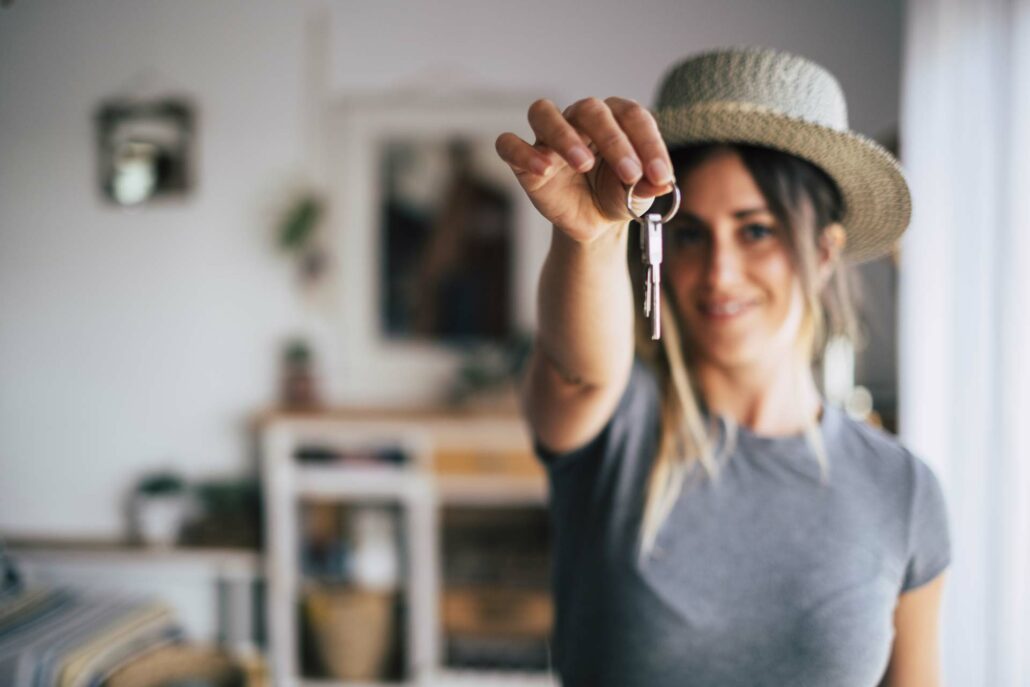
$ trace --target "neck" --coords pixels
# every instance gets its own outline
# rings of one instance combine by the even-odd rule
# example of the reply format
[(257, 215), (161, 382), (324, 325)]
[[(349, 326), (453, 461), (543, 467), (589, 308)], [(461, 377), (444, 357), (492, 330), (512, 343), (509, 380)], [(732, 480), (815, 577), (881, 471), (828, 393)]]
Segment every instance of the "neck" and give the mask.
[(758, 434), (773, 436), (797, 435), (818, 418), (822, 403), (807, 357), (798, 351), (792, 351), (786, 360), (780, 356), (744, 366), (724, 367), (698, 360), (693, 370), (703, 396), (711, 413), (728, 417)]

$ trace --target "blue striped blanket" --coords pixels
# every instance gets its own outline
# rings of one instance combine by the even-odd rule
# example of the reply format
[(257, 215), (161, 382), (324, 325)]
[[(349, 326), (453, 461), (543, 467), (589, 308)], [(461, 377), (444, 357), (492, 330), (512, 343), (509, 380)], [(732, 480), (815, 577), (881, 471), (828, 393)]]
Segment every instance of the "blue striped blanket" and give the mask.
[(108, 676), (134, 659), (158, 648), (183, 639), (183, 633), (169, 608), (162, 603), (126, 597), (107, 597), (60, 589), (26, 588), (16, 583), (0, 587), (0, 687), (99, 687)]

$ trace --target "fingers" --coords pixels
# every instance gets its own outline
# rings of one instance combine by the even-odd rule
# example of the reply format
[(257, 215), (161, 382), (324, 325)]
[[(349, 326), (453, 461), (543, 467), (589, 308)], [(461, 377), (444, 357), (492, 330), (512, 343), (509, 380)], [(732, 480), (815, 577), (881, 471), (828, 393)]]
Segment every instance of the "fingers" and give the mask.
[(551, 101), (538, 100), (530, 107), (529, 122), (540, 144), (555, 151), (570, 166), (580, 172), (590, 171), (596, 161), (594, 155), (585, 145), (589, 141), (625, 185), (641, 181), (639, 192), (642, 196), (667, 192), (673, 180), (671, 162), (652, 114), (634, 101), (620, 98), (610, 98), (604, 101), (594, 98), (586, 98), (578, 101), (561, 113)]
[(645, 178), (635, 191), (643, 197), (647, 197), (670, 191), (673, 177), (671, 160), (654, 118), (651, 113), (632, 100), (612, 97), (605, 101), (615, 119), (626, 136), (641, 162)]
[[(653, 198), (670, 192), (674, 183), (670, 158), (652, 114), (631, 99), (611, 98), (604, 101), (594, 98), (587, 98), (576, 102), (562, 113), (550, 100), (540, 99), (529, 107), (528, 120), (537, 140), (533, 145), (513, 133), (505, 132), (496, 139), (495, 146), (498, 154), (511, 168), (527, 192), (536, 192), (562, 171), (586, 173), (599, 207), (608, 218), (625, 216), (625, 190), (617, 187), (635, 184), (633, 207), (649, 206)], [(598, 156), (604, 161), (603, 165), (596, 164)]]
[(542, 176), (547, 174), (552, 166), (551, 154), (537, 149), (513, 133), (505, 132), (496, 139), (495, 148), (499, 156), (516, 172), (526, 172)]
[(594, 165), (594, 156), (587, 147), (581, 135), (551, 101), (544, 99), (535, 101), (530, 107), (528, 115), (529, 123), (539, 143), (554, 151), (564, 159), (570, 167), (580, 172), (588, 172)]
[(606, 103), (596, 98), (588, 98), (576, 102), (565, 111), (565, 118), (578, 130), (583, 132), (592, 142), (602, 156), (624, 184), (634, 183), (642, 175), (642, 166), (639, 158), (626, 133), (621, 128), (610, 108)]

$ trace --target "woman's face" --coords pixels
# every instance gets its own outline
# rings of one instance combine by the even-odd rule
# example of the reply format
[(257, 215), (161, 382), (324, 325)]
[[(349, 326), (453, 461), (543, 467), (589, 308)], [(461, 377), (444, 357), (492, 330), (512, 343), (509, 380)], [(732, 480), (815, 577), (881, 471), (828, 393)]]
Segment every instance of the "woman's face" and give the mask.
[(782, 360), (796, 341), (803, 312), (803, 298), (785, 228), (772, 215), (761, 192), (736, 151), (720, 150), (693, 169), (681, 182), (682, 198), (679, 214), (668, 224), (664, 246), (665, 277), (676, 297), (686, 329), (685, 341), (699, 363), (731, 369)]

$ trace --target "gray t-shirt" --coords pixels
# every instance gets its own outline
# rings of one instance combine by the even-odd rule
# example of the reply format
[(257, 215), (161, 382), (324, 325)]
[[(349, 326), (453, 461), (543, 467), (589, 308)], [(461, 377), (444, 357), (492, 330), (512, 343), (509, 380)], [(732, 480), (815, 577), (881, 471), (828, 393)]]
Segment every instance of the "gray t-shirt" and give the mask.
[(638, 360), (614, 415), (599, 435), (582, 448), (558, 456), (536, 445), (549, 476), (554, 554), (553, 584), (557, 606), (552, 658), (564, 685), (731, 687), (784, 686), (875, 687), (886, 670), (893, 638), (893, 611), (899, 594), (934, 579), (951, 561), (947, 515), (940, 485), (929, 467), (886, 434), (856, 421), (827, 404), (820, 421), (830, 469), (828, 484), (821, 485), (819, 466), (803, 437), (762, 437), (740, 427), (735, 451), (723, 463), (718, 483), (706, 479), (699, 464), (685, 479), (681, 495), (658, 533), (655, 552), (643, 560), (638, 556), (645, 483), (655, 456), (659, 430), (659, 391), (653, 374)]

